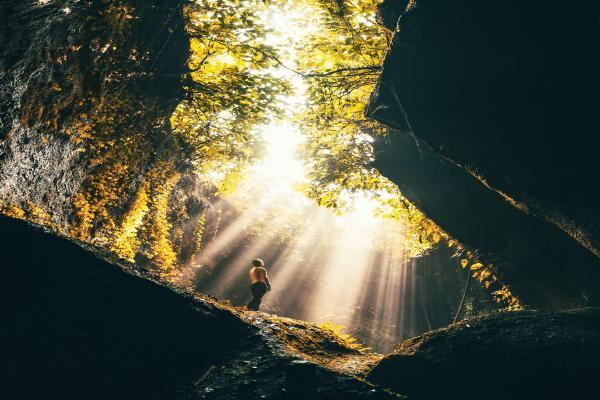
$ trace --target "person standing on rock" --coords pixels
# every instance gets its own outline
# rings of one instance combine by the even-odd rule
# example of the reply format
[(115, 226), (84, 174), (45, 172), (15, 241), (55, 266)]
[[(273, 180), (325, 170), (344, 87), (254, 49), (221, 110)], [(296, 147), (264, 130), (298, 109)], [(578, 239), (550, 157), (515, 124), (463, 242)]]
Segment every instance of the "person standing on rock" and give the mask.
[(265, 268), (263, 260), (259, 259), (254, 259), (252, 262), (252, 267), (249, 272), (251, 283), (252, 300), (247, 304), (247, 309), (253, 311), (258, 311), (261, 303), (262, 298), (266, 293), (266, 292), (271, 290), (271, 286), (268, 278), (267, 271)]

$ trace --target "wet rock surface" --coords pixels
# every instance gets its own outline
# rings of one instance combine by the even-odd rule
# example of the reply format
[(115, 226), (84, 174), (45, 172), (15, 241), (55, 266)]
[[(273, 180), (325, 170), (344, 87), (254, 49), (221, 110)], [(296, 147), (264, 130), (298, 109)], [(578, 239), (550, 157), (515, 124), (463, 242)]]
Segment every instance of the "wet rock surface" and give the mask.
[(70, 241), (43, 232), (22, 222), (1, 217), (0, 236), (5, 249), (11, 249), (2, 257), (4, 289), (0, 293), (2, 308), (0, 324), (0, 395), (2, 399), (58, 398), (65, 399), (135, 398), (154, 399), (305, 399), (388, 399), (399, 397), (367, 383), (359, 376), (365, 372), (364, 366), (337, 370), (318, 360), (333, 361), (340, 357), (355, 357), (359, 365), (363, 355), (342, 345), (331, 335), (301, 321), (274, 319), (265, 314), (240, 312), (226, 307), (208, 298), (195, 297), (158, 284), (139, 275), (111, 264)]
[(202, 382), (202, 387), (199, 391), (199, 398), (204, 399), (317, 399), (397, 399), (403, 397), (350, 376), (334, 372), (322, 366), (285, 352), (271, 341), (263, 339), (253, 344), (250, 340), (247, 347), (233, 354), (227, 362), (212, 370)]
[[(506, 284), (520, 286), (515, 295), (529, 297), (533, 306), (555, 306), (553, 296), (564, 297), (563, 305), (598, 304), (598, 292), (591, 293), (584, 277), (567, 289), (570, 293), (560, 294), (560, 279), (547, 279), (545, 289), (537, 286), (532, 278), (542, 269), (557, 277), (569, 274), (589, 277), (590, 271), (599, 269), (600, 211), (600, 193), (596, 184), (598, 132), (595, 110), (598, 106), (600, 56), (593, 49), (600, 32), (600, 5), (586, 1), (564, 2), (531, 1), (517, 5), (495, 2), (433, 0), (416, 2), (405, 11), (405, 2), (386, 2), (381, 12), (389, 18), (401, 14), (391, 48), (386, 58), (382, 75), (370, 106), (370, 115), (420, 142), (430, 161), (414, 166), (413, 175), (424, 167), (422, 181), (428, 180), (434, 168), (440, 185), (450, 186), (464, 207), (441, 212), (431, 211), (445, 204), (445, 198), (430, 196), (432, 186), (402, 175), (406, 172), (405, 151), (398, 146), (381, 145), (380, 149), (387, 160), (379, 165), (383, 173), (402, 186), (412, 200), (420, 201), (427, 214), (458, 240), (489, 254), (485, 261), (498, 263), (511, 270), (505, 277)], [(473, 221), (470, 203), (486, 212), (502, 208), (501, 201), (527, 216), (521, 218), (508, 211), (482, 217), (482, 222)], [(474, 195), (466, 180), (471, 180), (495, 195)], [(545, 247), (553, 247), (564, 253), (559, 258), (544, 257)], [(522, 228), (541, 224), (526, 220), (529, 216), (555, 228)], [(508, 238), (514, 232), (512, 243), (489, 242), (504, 235)], [(463, 176), (451, 170), (450, 163), (463, 170)], [(515, 227), (507, 226), (505, 221), (522, 220)]]
[[(131, 205), (146, 175), (154, 168), (164, 169), (167, 162), (181, 175), (190, 174), (191, 168), (187, 163), (188, 151), (174, 136), (169, 123), (171, 114), (184, 95), (182, 79), (186, 66), (189, 44), (184, 29), (182, 2), (176, 0), (72, 1), (63, 0), (41, 1), (6, 0), (1, 3), (0, 50), (0, 211), (13, 216), (9, 209), (19, 208), (30, 214), (43, 209), (46, 221), (36, 220), (31, 214), (26, 217), (62, 232), (80, 231), (76, 237), (92, 239), (97, 232), (119, 223)], [(94, 222), (86, 221), (81, 212), (83, 198), (94, 210)], [(119, 191), (114, 201), (105, 193), (114, 188)], [(105, 179), (113, 180), (107, 186)]]
[(451, 398), (474, 399), (488, 398), (493, 399), (507, 398), (518, 399), (546, 398), (551, 399), (576, 398), (596, 398), (599, 392), (596, 379), (598, 369), (597, 362), (600, 352), (600, 310), (591, 308), (559, 312), (524, 311), (497, 314), (466, 321), (403, 342), (392, 354), (385, 357), (371, 371), (368, 376), (369, 380), (403, 393), (415, 399)]

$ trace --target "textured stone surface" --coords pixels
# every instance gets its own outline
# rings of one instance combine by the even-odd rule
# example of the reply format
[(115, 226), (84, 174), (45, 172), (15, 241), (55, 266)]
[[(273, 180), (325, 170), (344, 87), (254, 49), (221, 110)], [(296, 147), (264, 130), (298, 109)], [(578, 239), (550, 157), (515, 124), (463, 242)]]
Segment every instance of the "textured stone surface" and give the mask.
[[(391, 49), (384, 63), (384, 70), (370, 106), (370, 115), (420, 141), (421, 146), (462, 169), (464, 177), (443, 167), (435, 167), (441, 184), (449, 186), (465, 206), (428, 214), (447, 231), (463, 242), (488, 254), (486, 261), (498, 261), (513, 269), (523, 271), (522, 279), (506, 279), (506, 283), (521, 286), (523, 297), (528, 295), (526, 286), (535, 284), (535, 275), (545, 270), (573, 283), (564, 296), (560, 293), (560, 279), (552, 279), (545, 293), (535, 288), (533, 305), (550, 306), (555, 296), (563, 297), (567, 305), (586, 304), (592, 296), (598, 305), (598, 294), (592, 294), (585, 283), (599, 267), (600, 216), (597, 177), (598, 128), (596, 113), (598, 102), (600, 55), (594, 50), (600, 31), (600, 5), (588, 1), (563, 2), (531, 1), (517, 5), (498, 2), (422, 0), (401, 15)], [(397, 146), (383, 146), (380, 165), (383, 173), (399, 184), (427, 210), (443, 209), (444, 198), (433, 199), (419, 193), (427, 185), (402, 174), (406, 171), (405, 151)], [(498, 211), (496, 215), (482, 217), (482, 224), (472, 219), (477, 214), (466, 209), (479, 202), (484, 213), (503, 207), (494, 203), (503, 202), (556, 228), (523, 229), (523, 224), (509, 225), (511, 211)], [(430, 161), (414, 167), (416, 173), (426, 164), (421, 180), (429, 179), (432, 164), (449, 164), (428, 155)], [(470, 198), (466, 193), (473, 194), (467, 180), (476, 181), (482, 188), (494, 191), (494, 196), (482, 194)], [(385, 2), (388, 9), (404, 10), (405, 2)], [(495, 237), (511, 238), (511, 243), (488, 243)], [(554, 258), (543, 252), (549, 247), (563, 253)], [(582, 248), (568, 244), (569, 239), (556, 233), (560, 229)], [(527, 227), (537, 225), (520, 217)]]
[[(138, 188), (141, 177), (157, 162), (163, 160), (175, 162), (184, 173), (186, 152), (182, 149), (177, 156), (173, 154), (174, 140), (169, 123), (169, 117), (183, 95), (182, 77), (188, 56), (188, 40), (184, 32), (181, 2), (175, 0), (71, 1), (62, 0), (42, 1), (5, 0), (0, 6), (3, 22), (0, 29), (0, 202), (19, 206), (24, 209), (37, 207), (49, 213), (52, 223), (67, 230), (75, 226), (73, 195), (83, 190), (97, 171), (118, 167), (117, 161), (127, 162), (130, 180), (122, 183), (124, 194), (120, 200), (120, 206), (107, 211), (117, 220), (126, 209)], [(122, 152), (118, 161), (108, 159), (109, 148), (112, 153)], [(104, 146), (104, 153), (98, 150), (98, 146)]]
[(483, 262), (494, 264), (494, 272), (503, 283), (507, 284), (523, 304), (538, 307), (559, 309), (567, 307), (578, 307), (600, 303), (600, 289), (596, 283), (600, 280), (600, 260), (580, 245), (559, 228), (521, 211), (510, 205), (497, 193), (483, 186), (462, 168), (442, 158), (422, 142), (419, 149), (411, 136), (392, 135), (387, 143), (382, 142), (376, 143), (377, 155), (375, 166), (385, 172), (387, 177), (396, 183), (406, 197), (444, 229), (470, 248), (477, 249)]
[(502, 398), (521, 399), (544, 398), (552, 399), (573, 398), (596, 398), (599, 392), (595, 378), (598, 370), (597, 361), (600, 354), (600, 310), (589, 308), (555, 313), (531, 311), (497, 314), (466, 321), (405, 341), (390, 355), (381, 360), (367, 376), (370, 380), (408, 395), (413, 399), (446, 398), (479, 399), (483, 398), (498, 399)]

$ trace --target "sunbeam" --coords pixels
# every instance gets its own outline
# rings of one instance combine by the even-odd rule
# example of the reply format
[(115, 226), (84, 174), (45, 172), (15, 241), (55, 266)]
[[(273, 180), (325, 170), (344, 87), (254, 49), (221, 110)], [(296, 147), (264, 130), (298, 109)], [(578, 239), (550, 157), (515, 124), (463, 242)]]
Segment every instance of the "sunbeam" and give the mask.
[[(257, 80), (258, 89), (270, 88), (274, 83), (260, 79), (276, 79), (284, 89), (267, 96), (272, 108), (262, 113), (260, 123), (245, 127), (253, 145), (250, 163), (240, 167), (229, 159), (218, 160), (221, 170), (205, 172), (204, 176), (219, 187), (233, 170), (241, 177), (233, 187), (219, 193), (219, 207), (234, 210), (221, 222), (220, 212), (210, 240), (204, 240), (194, 263), (180, 274), (186, 277), (194, 275), (197, 290), (231, 301), (235, 306), (243, 306), (250, 298), (248, 275), (251, 259), (260, 258), (266, 262), (273, 288), (265, 297), (260, 310), (315, 322), (342, 325), (370, 345), (382, 349), (411, 332), (417, 311), (415, 298), (413, 257), (431, 247), (406, 229), (409, 219), (398, 216), (398, 208), (414, 211), (401, 197), (399, 190), (367, 166), (373, 158), (372, 142), (375, 126), (364, 119), (364, 108), (374, 82), (363, 67), (381, 61), (386, 38), (374, 21), (375, 3), (357, 5), (351, 20), (340, 23), (338, 14), (315, 3), (281, 0), (267, 3), (257, 2), (252, 12), (257, 16), (254, 24), (261, 26), (262, 36), (251, 37), (251, 27), (241, 28), (233, 33), (242, 46), (265, 46), (257, 52), (241, 53), (207, 42), (200, 52), (203, 58), (193, 62), (209, 66), (202, 78), (213, 75), (216, 83), (226, 71), (237, 69), (246, 72), (251, 58), (260, 68), (248, 70), (243, 79)], [(372, 47), (361, 52), (354, 36), (358, 29), (367, 30), (378, 37)], [(327, 43), (332, 40), (347, 50), (346, 54), (328, 53), (323, 46), (313, 46), (315, 54), (306, 54), (305, 48), (315, 42)], [(226, 110), (217, 114), (215, 125), (225, 130), (234, 122), (233, 113)], [(341, 86), (336, 86), (339, 71), (349, 72)], [(278, 57), (270, 62), (260, 65), (273, 50)], [(312, 75), (325, 77), (317, 90)], [(298, 71), (307, 67), (306, 56), (315, 57), (307, 72)], [(200, 25), (211, 19), (200, 14), (195, 17)], [(413, 227), (426, 219), (414, 213)], [(216, 151), (222, 151), (232, 144), (226, 139)], [(326, 105), (315, 110), (315, 97)], [(325, 180), (321, 189), (315, 190), (315, 182)], [(339, 91), (327, 93), (326, 84)], [(345, 35), (337, 33), (340, 29), (349, 30)], [(191, 121), (196, 126), (201, 126), (200, 121)]]

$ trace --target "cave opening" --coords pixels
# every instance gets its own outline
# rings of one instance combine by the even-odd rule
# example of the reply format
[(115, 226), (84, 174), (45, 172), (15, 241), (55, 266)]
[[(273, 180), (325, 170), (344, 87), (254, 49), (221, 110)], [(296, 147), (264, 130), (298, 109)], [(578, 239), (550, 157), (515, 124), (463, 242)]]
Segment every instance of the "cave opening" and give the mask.
[(195, 186), (204, 202), (200, 218), (183, 235), (197, 237), (197, 248), (188, 263), (167, 278), (178, 284), (242, 306), (249, 300), (248, 271), (252, 258), (265, 259), (274, 289), (265, 297), (261, 311), (323, 324), (345, 331), (376, 351), (387, 352), (404, 339), (452, 322), (458, 312), (470, 316), (499, 307), (479, 285), (464, 286), (472, 269), (480, 267), (476, 255), (463, 248), (403, 197), (399, 189), (370, 165), (374, 158), (373, 142), (384, 138), (389, 129), (364, 115), (376, 83), (393, 33), (383, 26), (378, 0), (362, 0), (354, 2), (281, 0), (268, 2), (250, 0), (239, 2), (196, 0), (184, 6), (191, 48), (188, 68), (192, 71), (186, 99), (178, 106), (170, 121), (175, 132), (190, 148), (200, 185)]
[[(0, 336), (2, 398), (249, 398), (349, 398), (364, 399), (460, 397), (569, 398), (575, 392), (592, 393), (600, 342), (598, 222), (595, 131), (599, 59), (593, 38), (599, 37), (598, 6), (549, 7), (543, 2), (523, 2), (517, 11), (503, 3), (388, 0), (6, 0), (1, 2), (0, 109), (0, 229), (3, 240), (3, 326)], [(257, 314), (244, 308), (251, 296), (249, 268), (254, 257), (265, 260), (272, 285)], [(474, 365), (491, 377), (456, 385)]]
[[(196, 0), (161, 3), (159, 8), (142, 4), (44, 2), (35, 6), (40, 13), (60, 15), (58, 25), (48, 24), (48, 42), (37, 43), (55, 49), (52, 58), (44, 59), (36, 52), (29, 55), (14, 81), (26, 100), (22, 114), (11, 120), (10, 138), (0, 150), (7, 161), (0, 196), (1, 213), (30, 221), (118, 258), (118, 263), (191, 291), (213, 295), (239, 308), (249, 301), (248, 266), (253, 257), (265, 259), (274, 287), (265, 298), (261, 309), (275, 315), (293, 317), (342, 329), (376, 351), (387, 352), (404, 339), (452, 322), (457, 316), (468, 317), (500, 308), (518, 308), (520, 304), (489, 266), (438, 226), (403, 195), (399, 187), (375, 168), (377, 143), (399, 134), (366, 114), (377, 88), (393, 36), (396, 6), (386, 9), (380, 0)], [(58, 26), (80, 26), (87, 36), (64, 36)], [(46, 172), (23, 184), (22, 169), (37, 170), (41, 164)], [(42, 77), (52, 72), (52, 86)], [(467, 283), (471, 274), (480, 284)], [(103, 84), (83, 86), (84, 80)], [(404, 147), (415, 146), (412, 137)], [(45, 175), (61, 177), (51, 182)]]

